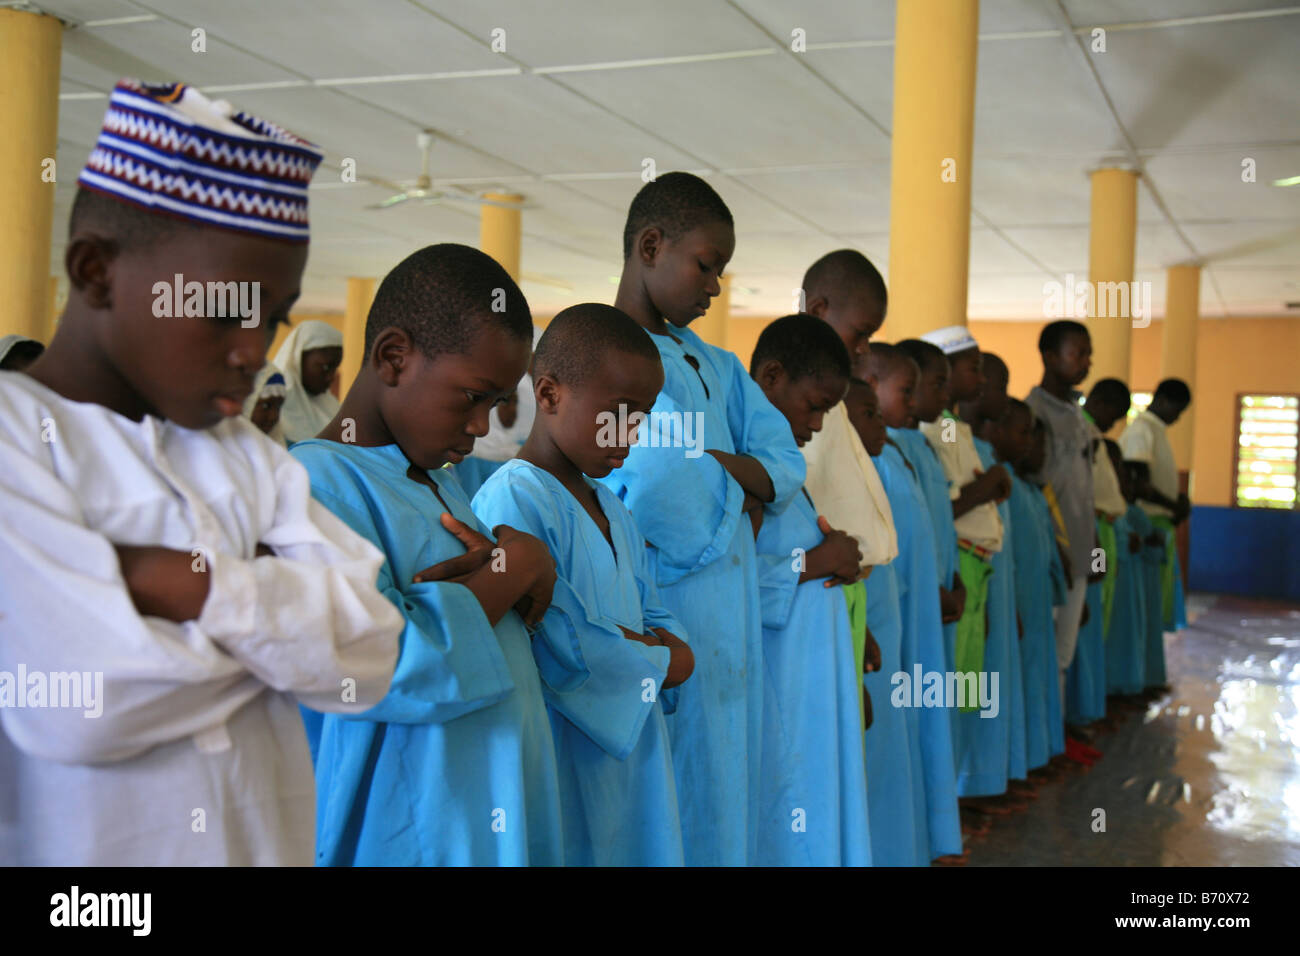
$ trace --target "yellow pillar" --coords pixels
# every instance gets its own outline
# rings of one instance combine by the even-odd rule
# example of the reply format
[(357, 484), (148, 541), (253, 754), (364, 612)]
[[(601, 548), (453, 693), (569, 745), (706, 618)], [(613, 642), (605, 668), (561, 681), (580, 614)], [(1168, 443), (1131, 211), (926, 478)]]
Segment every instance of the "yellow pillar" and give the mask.
[[(0, 300), (4, 305), (0, 334), (16, 333), (46, 341), (49, 289), (48, 277), (55, 183), (53, 162), (56, 152), (62, 24), (54, 17), (9, 9), (0, 9), (0, 136), (0, 209), (5, 217), (0, 233)], [(75, 170), (64, 170), (64, 177), (75, 176)]]
[[(521, 244), (522, 227), (521, 220), (521, 210), (484, 204), (480, 208), (480, 249), (501, 264), (516, 283), (520, 282)], [(503, 202), (521, 203), (524, 197), (517, 194), (486, 193), (483, 198)]]
[(376, 279), (367, 277), (348, 277), (347, 282), (346, 304), (343, 320), (344, 351), (339, 370), (339, 398), (345, 396), (359, 372), (365, 358), (364, 349), (365, 330), (368, 313), (375, 294)]
[(727, 348), (727, 333), (730, 320), (730, 297), (731, 275), (724, 275), (720, 280), (721, 293), (714, 298), (705, 314), (691, 323), (691, 329), (706, 342), (723, 349)]
[[(1194, 391), (1199, 313), (1200, 267), (1196, 265), (1180, 265), (1167, 269), (1166, 305), (1162, 336), (1161, 378), (1180, 378)], [(1194, 437), (1195, 397), (1193, 393), (1193, 402), (1168, 431), (1168, 437), (1174, 452), (1177, 467), (1181, 471), (1191, 470)]]
[(1089, 279), (1092, 284), (1093, 296), (1089, 315), (1086, 321), (1092, 342), (1092, 367), (1084, 391), (1100, 378), (1115, 377), (1127, 383), (1130, 379), (1132, 304), (1136, 234), (1137, 172), (1128, 169), (1108, 168), (1093, 171), (1091, 175), (1091, 208), (1089, 262)]
[(891, 205), (889, 263), (889, 305), (882, 340), (897, 341), (945, 326), (966, 324), (970, 229), (971, 172), (979, 12), (979, 0), (897, 0), (896, 11), (891, 167)]

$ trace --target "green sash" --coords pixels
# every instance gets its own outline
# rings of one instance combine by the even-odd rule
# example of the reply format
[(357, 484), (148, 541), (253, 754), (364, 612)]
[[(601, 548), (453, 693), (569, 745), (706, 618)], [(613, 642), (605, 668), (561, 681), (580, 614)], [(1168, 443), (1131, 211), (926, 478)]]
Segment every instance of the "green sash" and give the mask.
[[(963, 614), (957, 623), (954, 669), (957, 675), (974, 672), (976, 681), (983, 667), (986, 635), (986, 611), (989, 579), (993, 571), (990, 563), (963, 548), (959, 548), (959, 573), (966, 590), (966, 600)], [(959, 709), (963, 714), (977, 710), (977, 706), (966, 706)]]
[(1118, 571), (1118, 548), (1116, 534), (1113, 524), (1104, 518), (1098, 517), (1096, 523), (1099, 544), (1105, 555), (1105, 576), (1102, 581), (1103, 627), (1103, 640), (1108, 639), (1111, 622), (1111, 615)]
[(859, 694), (859, 719), (865, 733), (865, 719), (863, 713), (863, 699), (864, 689), (862, 680), (865, 654), (865, 629), (867, 625), (867, 598), (865, 588), (865, 581), (859, 581), (842, 587), (847, 606), (853, 643), (856, 681)]
[(1165, 531), (1165, 556), (1161, 566), (1161, 591), (1163, 620), (1167, 623), (1173, 621), (1174, 607), (1176, 556), (1175, 527), (1171, 518), (1165, 516), (1149, 515), (1152, 524)]

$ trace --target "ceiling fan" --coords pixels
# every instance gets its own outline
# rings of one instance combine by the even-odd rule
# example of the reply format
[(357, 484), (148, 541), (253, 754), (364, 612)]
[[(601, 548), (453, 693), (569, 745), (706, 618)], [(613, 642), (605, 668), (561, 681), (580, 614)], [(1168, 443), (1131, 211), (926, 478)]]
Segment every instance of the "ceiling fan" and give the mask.
[[(370, 204), (365, 208), (381, 210), (394, 207), (412, 201), (424, 204), (437, 204), (447, 200), (521, 210), (536, 207), (520, 202), (508, 202), (470, 195), (445, 192), (433, 188), (430, 173), (430, 155), (435, 139), (434, 131), (426, 129), (417, 133), (417, 145), (422, 154), (421, 171), (413, 186), (404, 189), (396, 183), (375, 177), (367, 177), (369, 182), (395, 190), (394, 194), (377, 204)], [(548, 286), (567, 293), (575, 291), (572, 283), (546, 274), (523, 272), (520, 277), (523, 282)]]
[(422, 154), (421, 171), (413, 186), (403, 189), (399, 185), (383, 180), (371, 179), (379, 184), (397, 190), (394, 194), (378, 203), (369, 205), (365, 208), (382, 210), (413, 201), (425, 204), (437, 204), (445, 201), (466, 202), (478, 205), (489, 205), (512, 209), (525, 209), (522, 203), (506, 202), (471, 195), (448, 192), (433, 188), (430, 172), (430, 155), (436, 137), (432, 130), (424, 129), (417, 134), (417, 145)]

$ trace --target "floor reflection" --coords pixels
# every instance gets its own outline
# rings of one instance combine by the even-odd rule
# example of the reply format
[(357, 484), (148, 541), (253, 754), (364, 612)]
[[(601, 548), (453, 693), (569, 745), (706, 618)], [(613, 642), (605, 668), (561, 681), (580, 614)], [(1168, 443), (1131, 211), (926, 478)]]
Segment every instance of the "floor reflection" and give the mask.
[[(1221, 597), (1194, 596), (1188, 611), (1197, 615), (1189, 629), (1166, 637), (1168, 669), (1173, 691), (1146, 711), (1130, 715), (1116, 732), (1098, 738), (1105, 755), (1092, 770), (1043, 787), (1027, 811), (998, 821), (991, 833), (972, 840), (970, 865), (1140, 865), (1163, 866), (1300, 865), (1300, 608), (1285, 604)], [(1097, 808), (1105, 811), (1105, 833), (1092, 830)]]

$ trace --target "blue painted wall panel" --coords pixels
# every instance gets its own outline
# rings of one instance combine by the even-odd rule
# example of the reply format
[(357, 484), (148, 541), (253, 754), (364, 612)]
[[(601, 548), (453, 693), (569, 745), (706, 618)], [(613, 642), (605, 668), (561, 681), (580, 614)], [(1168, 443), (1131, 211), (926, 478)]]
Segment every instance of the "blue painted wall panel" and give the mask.
[(1189, 532), (1189, 586), (1192, 590), (1295, 600), (1300, 601), (1300, 512), (1272, 510), (1194, 506), (1191, 513)]

